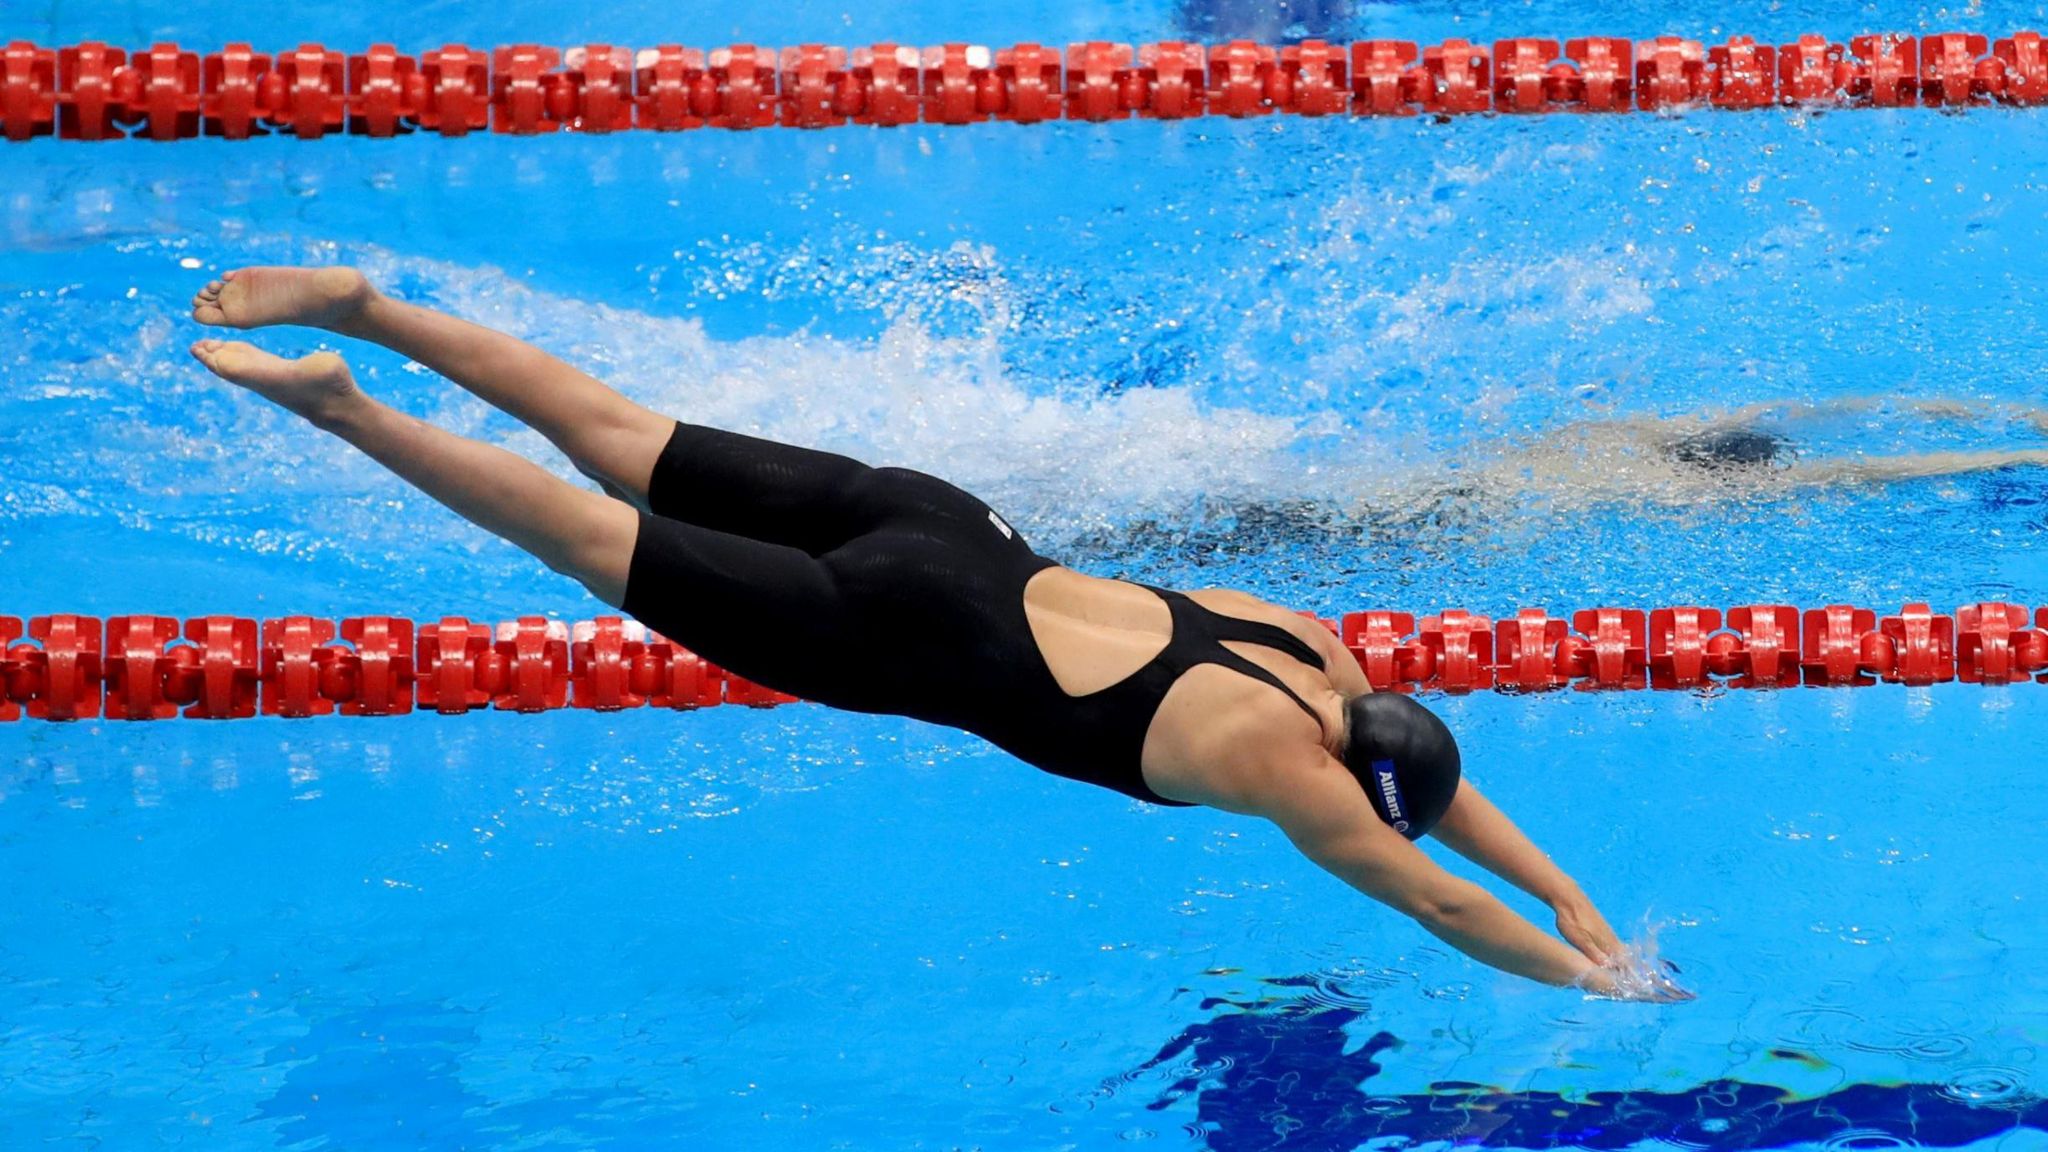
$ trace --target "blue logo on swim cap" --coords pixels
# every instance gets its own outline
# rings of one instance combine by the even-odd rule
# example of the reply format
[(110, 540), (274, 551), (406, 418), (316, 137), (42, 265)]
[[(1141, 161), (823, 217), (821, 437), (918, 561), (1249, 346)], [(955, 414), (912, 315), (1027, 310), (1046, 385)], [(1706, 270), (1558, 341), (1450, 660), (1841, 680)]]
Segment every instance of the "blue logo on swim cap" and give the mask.
[(1379, 792), (1384, 804), (1388, 821), (1395, 830), (1405, 835), (1410, 826), (1406, 818), (1405, 807), (1400, 787), (1396, 777), (1395, 764), (1391, 759), (1374, 760), (1371, 765)]

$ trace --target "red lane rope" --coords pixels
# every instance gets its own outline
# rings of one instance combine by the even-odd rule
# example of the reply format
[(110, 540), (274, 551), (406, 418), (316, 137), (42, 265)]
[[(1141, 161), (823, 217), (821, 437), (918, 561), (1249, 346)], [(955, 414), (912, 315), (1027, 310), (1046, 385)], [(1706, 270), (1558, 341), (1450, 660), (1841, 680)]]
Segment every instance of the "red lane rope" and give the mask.
[[(401, 714), (420, 708), (453, 715), (483, 708), (534, 713), (568, 707), (606, 711), (645, 707), (685, 710), (725, 704), (768, 707), (796, 700), (719, 668), (638, 624), (615, 616), (571, 624), (532, 615), (493, 626), (454, 616), (425, 624), (394, 617), (247, 619), (53, 615), (28, 620), (0, 616), (0, 720), (139, 720)], [(1784, 605), (1640, 609), (1594, 608), (1559, 617), (1531, 608), (1497, 621), (1455, 609), (1424, 617), (1386, 611), (1354, 612), (1323, 624), (1339, 635), (1377, 690), (1433, 692), (1744, 688), (2048, 681), (2048, 608), (1980, 602), (1943, 615), (1910, 603), (1893, 616), (1842, 604), (1804, 610)]]
[(1071, 43), (1064, 51), (1030, 42), (1002, 48), (956, 43), (919, 49), (886, 42), (865, 47), (737, 45), (723, 48), (511, 45), (485, 50), (452, 44), (413, 57), (385, 43), (351, 56), (315, 43), (268, 55), (239, 42), (203, 56), (168, 42), (132, 52), (97, 41), (55, 48), (15, 40), (0, 51), (0, 133), (15, 142), (54, 133), (66, 140), (244, 138), (276, 131), (311, 139), (342, 131), (384, 138), (417, 130), (453, 136), (484, 130), (509, 134), (863, 125), (1226, 117), (1656, 111), (1696, 106), (1742, 109), (1782, 104), (1861, 107), (2048, 104), (2048, 51), (2040, 34), (2024, 31), (1994, 41), (1979, 33), (1861, 34), (1843, 42), (1812, 33), (1780, 46), (1737, 35), (1715, 46), (1671, 34), (1635, 43), (1623, 38), (1507, 39), (1486, 47), (1455, 38), (1433, 45), (1387, 40), (1273, 46), (1250, 42)]

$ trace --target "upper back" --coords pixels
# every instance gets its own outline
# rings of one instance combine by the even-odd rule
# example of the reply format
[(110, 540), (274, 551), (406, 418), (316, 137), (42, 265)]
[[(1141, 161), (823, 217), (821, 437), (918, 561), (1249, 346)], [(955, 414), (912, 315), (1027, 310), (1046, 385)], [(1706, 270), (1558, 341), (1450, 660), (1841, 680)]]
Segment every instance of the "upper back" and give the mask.
[(1235, 809), (1229, 795), (1246, 784), (1247, 752), (1291, 742), (1311, 746), (1321, 738), (1325, 720), (1312, 703), (1333, 691), (1318, 626), (1238, 592), (1203, 592), (1192, 596), (1050, 568), (1032, 579), (1025, 598), (1026, 614), (1046, 671), (1062, 695), (1059, 741), (1024, 740), (1033, 747), (1016, 752), (1044, 768), (1156, 801), (1215, 803)]

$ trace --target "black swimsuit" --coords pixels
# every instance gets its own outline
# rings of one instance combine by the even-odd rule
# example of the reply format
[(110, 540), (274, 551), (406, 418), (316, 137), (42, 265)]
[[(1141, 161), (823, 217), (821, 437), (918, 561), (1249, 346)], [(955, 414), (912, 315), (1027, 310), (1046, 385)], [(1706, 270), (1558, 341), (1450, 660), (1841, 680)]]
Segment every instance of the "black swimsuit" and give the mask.
[(680, 423), (653, 472), (623, 607), (646, 625), (741, 676), (809, 700), (855, 711), (898, 714), (966, 729), (1046, 771), (1168, 805), (1144, 783), (1139, 762), (1152, 717), (1171, 685), (1196, 664), (1217, 664), (1278, 688), (1315, 719), (1314, 710), (1273, 673), (1223, 646), (1226, 641), (1265, 645), (1321, 670), (1325, 663), (1313, 648), (1282, 627), (1212, 612), (1177, 592), (1152, 588), (1170, 607), (1173, 633), (1164, 649), (1134, 673), (1102, 691), (1074, 697), (1061, 690), (1038, 649), (1023, 608), (1025, 583), (1055, 562), (1040, 556), (989, 506), (937, 477)]

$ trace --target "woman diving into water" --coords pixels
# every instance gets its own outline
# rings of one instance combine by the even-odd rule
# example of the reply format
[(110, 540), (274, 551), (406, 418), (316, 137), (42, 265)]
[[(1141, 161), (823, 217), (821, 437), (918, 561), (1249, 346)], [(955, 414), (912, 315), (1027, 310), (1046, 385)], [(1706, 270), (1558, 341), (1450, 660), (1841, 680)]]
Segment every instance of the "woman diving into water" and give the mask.
[[(1545, 983), (1637, 999), (1690, 998), (1661, 975), (1642, 971), (1581, 888), (1464, 779), (1456, 743), (1438, 717), (1405, 696), (1372, 693), (1357, 663), (1324, 627), (1238, 591), (1177, 592), (1081, 574), (1036, 553), (1002, 516), (968, 493), (932, 476), (679, 422), (641, 407), (598, 381), (518, 339), (381, 295), (354, 269), (248, 268), (208, 284), (192, 302), (195, 320), (232, 329), (301, 324), (379, 344), (427, 366), (540, 432), (606, 491), (584, 490), (503, 449), (459, 437), (383, 405), (358, 389), (341, 357), (327, 351), (288, 361), (241, 342), (198, 341), (192, 353), (215, 374), (275, 402), (347, 441), (446, 506), (699, 654), (747, 678), (834, 708), (907, 716), (976, 733), (1037, 768), (1163, 805), (1203, 805), (1273, 821), (1310, 860), (1481, 962)], [(1439, 867), (1412, 842), (1432, 830), (1444, 844), (1549, 905), (1562, 940), (1545, 933), (1487, 892)]]

